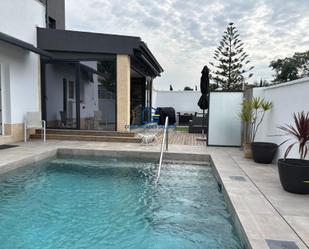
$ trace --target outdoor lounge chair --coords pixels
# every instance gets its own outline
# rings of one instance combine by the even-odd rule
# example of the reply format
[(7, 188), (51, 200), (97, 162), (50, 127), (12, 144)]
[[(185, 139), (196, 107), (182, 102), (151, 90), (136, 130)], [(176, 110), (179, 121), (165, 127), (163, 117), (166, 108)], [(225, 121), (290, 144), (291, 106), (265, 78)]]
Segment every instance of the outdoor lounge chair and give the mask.
[(194, 119), (193, 118), (193, 114), (191, 113), (182, 113), (178, 112), (178, 125), (182, 126), (186, 126), (189, 125), (190, 120)]
[(39, 129), (43, 130), (43, 137), (44, 143), (46, 140), (46, 121), (41, 119), (41, 114), (38, 112), (27, 112), (26, 117), (24, 123), (24, 142), (27, 142), (27, 130), (30, 129)]
[[(193, 116), (193, 119), (189, 121), (189, 133), (202, 133), (203, 119), (203, 117), (199, 116)], [(207, 115), (205, 115), (205, 118), (204, 131), (207, 131)]]

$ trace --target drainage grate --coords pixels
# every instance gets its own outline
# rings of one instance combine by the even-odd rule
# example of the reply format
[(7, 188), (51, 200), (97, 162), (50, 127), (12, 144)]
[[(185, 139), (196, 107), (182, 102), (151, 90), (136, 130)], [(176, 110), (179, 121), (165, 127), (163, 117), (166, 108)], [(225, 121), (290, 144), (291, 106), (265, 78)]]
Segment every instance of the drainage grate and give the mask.
[(229, 177), (231, 180), (240, 181), (244, 182), (247, 181), (245, 177), (241, 176), (229, 176)]
[(0, 145), (0, 150), (2, 150), (11, 148), (18, 147), (18, 145), (12, 145), (2, 144), (4, 145)]
[(289, 241), (273, 240), (266, 240), (267, 243), (269, 248), (272, 249), (299, 249), (299, 248), (294, 241)]

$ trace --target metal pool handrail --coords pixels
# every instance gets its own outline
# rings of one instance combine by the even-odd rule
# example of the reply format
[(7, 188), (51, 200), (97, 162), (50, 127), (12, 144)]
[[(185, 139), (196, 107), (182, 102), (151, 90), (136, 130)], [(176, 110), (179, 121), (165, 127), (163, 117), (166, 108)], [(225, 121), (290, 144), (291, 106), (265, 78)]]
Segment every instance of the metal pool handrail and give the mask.
[(168, 115), (165, 120), (164, 130), (163, 135), (163, 139), (161, 145), (161, 149), (160, 156), (159, 165), (157, 173), (156, 183), (158, 182), (160, 175), (162, 164), (164, 149), (164, 144), (166, 147), (166, 151), (168, 151)]

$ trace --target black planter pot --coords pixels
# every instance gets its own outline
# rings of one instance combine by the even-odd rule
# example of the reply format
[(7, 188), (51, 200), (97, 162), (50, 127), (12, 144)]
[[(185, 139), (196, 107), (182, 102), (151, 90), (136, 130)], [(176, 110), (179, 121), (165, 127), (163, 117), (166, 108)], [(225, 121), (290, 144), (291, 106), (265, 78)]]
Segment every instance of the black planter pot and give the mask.
[(273, 160), (278, 148), (278, 145), (273, 143), (261, 142), (252, 142), (251, 145), (253, 158), (256, 163), (268, 164), (272, 163)]
[(309, 194), (309, 160), (291, 159), (279, 159), (278, 162), (278, 167), (280, 179), (280, 181), (284, 189), (289, 192), (299, 194)]

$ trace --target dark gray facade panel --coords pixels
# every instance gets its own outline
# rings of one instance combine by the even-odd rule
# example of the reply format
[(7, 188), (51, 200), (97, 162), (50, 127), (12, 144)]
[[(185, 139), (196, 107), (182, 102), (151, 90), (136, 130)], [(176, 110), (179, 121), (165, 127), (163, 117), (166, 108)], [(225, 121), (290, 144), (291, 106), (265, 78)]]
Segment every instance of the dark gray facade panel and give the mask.
[(135, 56), (133, 57), (131, 57), (131, 65), (132, 69), (139, 73), (140, 75), (145, 76), (156, 77), (160, 75), (160, 74), (154, 72), (146, 65), (140, 60)]
[(124, 36), (94, 33), (74, 31), (66, 31), (62, 30), (50, 29), (38, 28), (37, 36), (38, 38), (38, 47), (42, 49), (50, 51), (67, 52), (92, 53), (100, 53), (121, 54), (125, 54), (134, 55), (134, 48), (138, 49), (141, 41), (139, 37)]
[(124, 54), (130, 55), (135, 65), (141, 69), (141, 71), (148, 72), (145, 75), (154, 77), (159, 76), (163, 71), (163, 69), (146, 45), (139, 37), (105, 34), (85, 32), (61, 30), (55, 29), (38, 28), (37, 31), (38, 47), (49, 52), (53, 55), (53, 60), (73, 61), (84, 60), (99, 60), (109, 55)]
[(31, 44), (18, 39), (8, 35), (1, 32), (0, 33), (0, 41), (10, 44), (14, 46), (16, 46), (29, 51), (39, 54), (46, 57), (51, 57), (51, 54), (43, 50), (39, 49), (35, 47)]
[(162, 72), (164, 71), (163, 69), (152, 53), (145, 43), (143, 42), (141, 42), (141, 44), (140, 48), (142, 52), (147, 59), (148, 60), (152, 62), (155, 66), (158, 71)]
[(56, 21), (56, 29), (60, 29), (64, 30), (65, 28), (65, 0), (44, 0), (48, 3), (46, 3), (47, 9), (47, 28), (49, 19), (48, 18), (50, 17)]
[(111, 59), (111, 60), (115, 58), (115, 55), (113, 54), (99, 53), (87, 53), (67, 52), (53, 52), (55, 51), (49, 53), (52, 54), (52, 58), (53, 60), (66, 61), (83, 61), (81, 60), (90, 61), (97, 61), (102, 60)]

